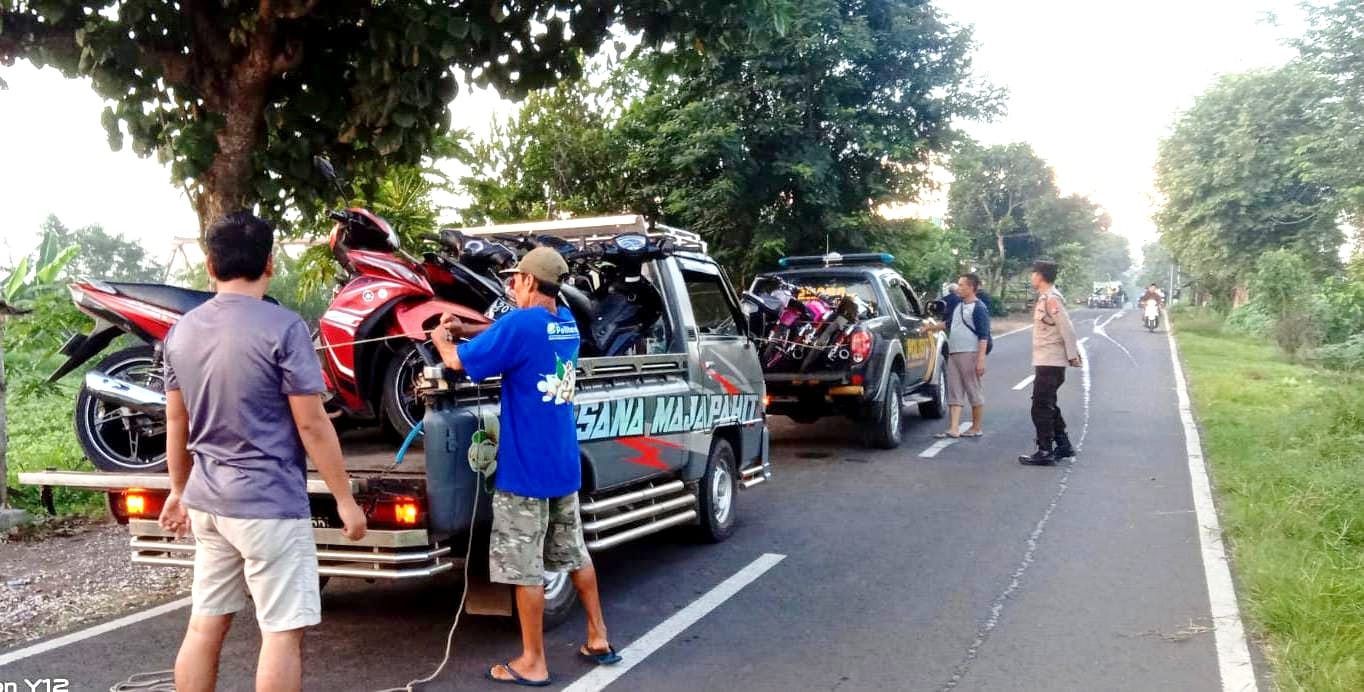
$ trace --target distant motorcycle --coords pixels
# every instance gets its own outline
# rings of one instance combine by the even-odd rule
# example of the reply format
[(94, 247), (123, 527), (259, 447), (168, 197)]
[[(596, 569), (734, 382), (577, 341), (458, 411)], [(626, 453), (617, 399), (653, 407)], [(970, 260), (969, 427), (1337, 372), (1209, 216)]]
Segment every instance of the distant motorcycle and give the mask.
[(1149, 331), (1153, 332), (1158, 328), (1160, 317), (1160, 308), (1158, 302), (1154, 300), (1149, 300), (1144, 303), (1143, 312), (1143, 324)]

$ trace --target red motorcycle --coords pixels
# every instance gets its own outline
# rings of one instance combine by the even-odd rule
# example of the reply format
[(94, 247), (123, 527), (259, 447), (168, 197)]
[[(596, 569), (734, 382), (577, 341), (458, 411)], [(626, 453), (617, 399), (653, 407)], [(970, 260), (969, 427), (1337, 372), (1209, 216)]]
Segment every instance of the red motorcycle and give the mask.
[[(341, 285), (320, 321), (315, 341), (330, 392), (328, 407), (340, 418), (364, 422), (380, 421), (404, 436), (425, 413), (414, 389), (423, 364), (414, 344), (424, 341), (443, 313), (454, 313), (469, 324), (490, 324), (491, 318), (474, 309), (438, 297), (424, 265), (401, 252), (397, 236), (387, 222), (367, 210), (355, 208), (330, 213), (335, 222), (329, 244), (342, 270)], [(75, 403), (75, 424), (78, 440), (90, 461), (103, 471), (157, 471), (165, 467), (165, 402), (161, 352), (166, 333), (182, 315), (212, 298), (215, 294), (165, 285), (82, 280), (69, 286), (76, 307), (96, 321), (89, 334), (74, 334), (59, 351), (68, 358), (47, 380), (56, 381), (96, 356), (122, 334), (130, 334), (145, 343), (111, 353), (86, 374)]]

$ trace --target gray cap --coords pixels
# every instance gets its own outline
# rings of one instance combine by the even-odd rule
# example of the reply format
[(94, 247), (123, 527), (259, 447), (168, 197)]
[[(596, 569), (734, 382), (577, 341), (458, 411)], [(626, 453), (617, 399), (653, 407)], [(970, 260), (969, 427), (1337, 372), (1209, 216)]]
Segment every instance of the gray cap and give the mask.
[(503, 275), (518, 273), (528, 274), (536, 278), (539, 282), (556, 285), (560, 284), (569, 271), (567, 264), (561, 255), (551, 248), (542, 246), (533, 249), (523, 256), (515, 268), (499, 272)]

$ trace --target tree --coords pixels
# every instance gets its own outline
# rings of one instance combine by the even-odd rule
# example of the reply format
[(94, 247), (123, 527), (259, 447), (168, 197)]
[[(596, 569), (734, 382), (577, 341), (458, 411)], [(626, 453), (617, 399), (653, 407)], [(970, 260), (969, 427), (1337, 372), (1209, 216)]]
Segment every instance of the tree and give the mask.
[[(701, 53), (645, 50), (612, 78), (626, 86), (601, 99), (592, 88), (576, 87), (530, 103), (498, 136), (498, 144), (484, 150), (487, 164), (476, 168), (485, 184), (470, 186), (476, 200), (469, 213), (493, 217), (568, 211), (628, 210), (702, 233), (719, 259), (743, 277), (786, 253), (824, 252), (826, 245), (848, 251), (868, 247), (868, 231), (877, 223), (873, 210), (884, 202), (911, 200), (925, 182), (929, 158), (955, 141), (954, 121), (993, 112), (996, 94), (970, 81), (970, 33), (947, 22), (936, 8), (925, 2), (815, 0), (792, 5), (785, 27), (732, 27), (746, 39), (716, 42)], [(554, 131), (557, 118), (588, 131)]]
[(1265, 252), (1257, 259), (1250, 287), (1253, 298), (1275, 321), (1275, 337), (1281, 347), (1290, 357), (1303, 347), (1311, 346), (1320, 335), (1316, 332), (1320, 327), (1307, 318), (1314, 293), (1305, 289), (1312, 281), (1312, 272), (1309, 263), (1291, 250), (1278, 249)]
[(1305, 64), (1329, 82), (1334, 96), (1327, 105), (1332, 111), (1329, 120), (1330, 135), (1310, 142), (1308, 151), (1314, 163), (1313, 178), (1331, 184), (1340, 192), (1343, 210), (1356, 228), (1364, 227), (1364, 38), (1358, 28), (1364, 25), (1364, 5), (1356, 0), (1339, 0), (1333, 3), (1305, 6), (1309, 30), (1298, 43)]
[(172, 182), (185, 188), (199, 217), (201, 232), (224, 212), (258, 205), (262, 214), (280, 224), (293, 209), (304, 219), (314, 218), (331, 191), (311, 170), (310, 159), (324, 153), (360, 181), (377, 181), (388, 164), (414, 165), (450, 123), (449, 105), (457, 91), (457, 75), (515, 97), (580, 73), (581, 55), (596, 50), (616, 22), (641, 35), (646, 46), (672, 42), (683, 53), (726, 38), (708, 29), (782, 22), (782, 0), (697, 1), (662, 4), (637, 0), (544, 0), (516, 3), (451, 3), (416, 0), (96, 0), (0, 0), (0, 65), (22, 58), (91, 80), (94, 90), (110, 102), (101, 117), (114, 150), (130, 139), (133, 152), (169, 163)]
[(1155, 218), (1164, 244), (1171, 249), (1177, 261), (1219, 300), (1231, 299), (1237, 286), (1243, 286), (1257, 258), (1267, 250), (1290, 246), (1321, 275), (1335, 268), (1342, 236), (1337, 224), (1339, 199), (1334, 188), (1315, 174), (1313, 148), (1329, 131), (1331, 84), (1296, 63), (1282, 68), (1225, 76), (1203, 94), (1177, 122), (1172, 134), (1161, 143), (1156, 168), (1156, 184), (1165, 201)]
[(1142, 263), (1137, 276), (1137, 287), (1143, 289), (1153, 283), (1166, 287), (1167, 296), (1173, 296), (1174, 286), (1165, 286), (1169, 282), (1174, 263), (1170, 253), (1163, 243), (1158, 240), (1142, 244)]
[(49, 215), (41, 227), (44, 234), (51, 234), (60, 246), (77, 246), (79, 250), (62, 274), (66, 278), (90, 277), (123, 282), (161, 282), (164, 278), (165, 269), (149, 257), (145, 248), (137, 242), (126, 239), (120, 234), (110, 234), (97, 224), (73, 230), (64, 225), (55, 215)]
[[(984, 147), (966, 140), (953, 152), (948, 167), (953, 179), (948, 196), (948, 225), (971, 239), (973, 255), (982, 263), (987, 284), (994, 287), (998, 298), (1003, 298), (1006, 281), (1027, 266), (1037, 255), (1041, 244), (1035, 229), (1034, 218), (1042, 213), (1062, 216), (1069, 211), (1058, 204), (1053, 170), (1028, 144), (1020, 143)], [(1052, 234), (1057, 237), (1064, 235), (1058, 230)]]
[(53, 286), (59, 276), (79, 249), (74, 246), (63, 247), (52, 232), (47, 232), (36, 254), (30, 257), (24, 257), (0, 285), (0, 507), (6, 507), (8, 502), (7, 467), (8, 436), (7, 419), (7, 380), (5, 372), (4, 343), (5, 322), (9, 319), (31, 312), (27, 307), (21, 307), (20, 303), (32, 299), (36, 294)]

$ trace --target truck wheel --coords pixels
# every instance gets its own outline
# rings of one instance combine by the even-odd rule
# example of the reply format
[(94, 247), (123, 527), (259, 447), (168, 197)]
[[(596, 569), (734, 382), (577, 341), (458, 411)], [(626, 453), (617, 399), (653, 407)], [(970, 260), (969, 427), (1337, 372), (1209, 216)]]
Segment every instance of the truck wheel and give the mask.
[(712, 446), (706, 468), (699, 487), (699, 536), (706, 542), (717, 543), (725, 540), (732, 534), (736, 523), (735, 503), (737, 484), (735, 453), (727, 440), (716, 438)]
[(545, 572), (545, 603), (543, 625), (545, 630), (551, 630), (561, 625), (569, 619), (578, 601), (577, 593), (568, 572)]
[[(86, 456), (98, 470), (109, 472), (158, 472), (166, 469), (166, 433), (164, 413), (158, 414), (141, 413), (109, 403), (97, 398), (82, 385), (75, 401), (74, 424), (77, 439)], [(163, 375), (151, 346), (142, 345), (116, 351), (103, 359), (94, 368), (111, 378), (123, 380), (159, 391), (163, 390)]]
[(925, 393), (932, 397), (931, 401), (919, 403), (918, 407), (921, 417), (929, 419), (942, 419), (947, 411), (945, 377), (943, 370), (944, 363), (939, 359), (934, 377), (933, 383), (927, 387)]
[(883, 449), (896, 449), (902, 441), (901, 426), (902, 422), (903, 396), (901, 390), (901, 376), (897, 373), (890, 373), (886, 383), (886, 393), (873, 420), (873, 425), (869, 431), (869, 442), (872, 447)]
[(416, 392), (424, 365), (414, 343), (407, 342), (396, 348), (385, 368), (381, 394), (381, 405), (386, 425), (399, 440), (404, 439), (425, 415), (425, 405)]

